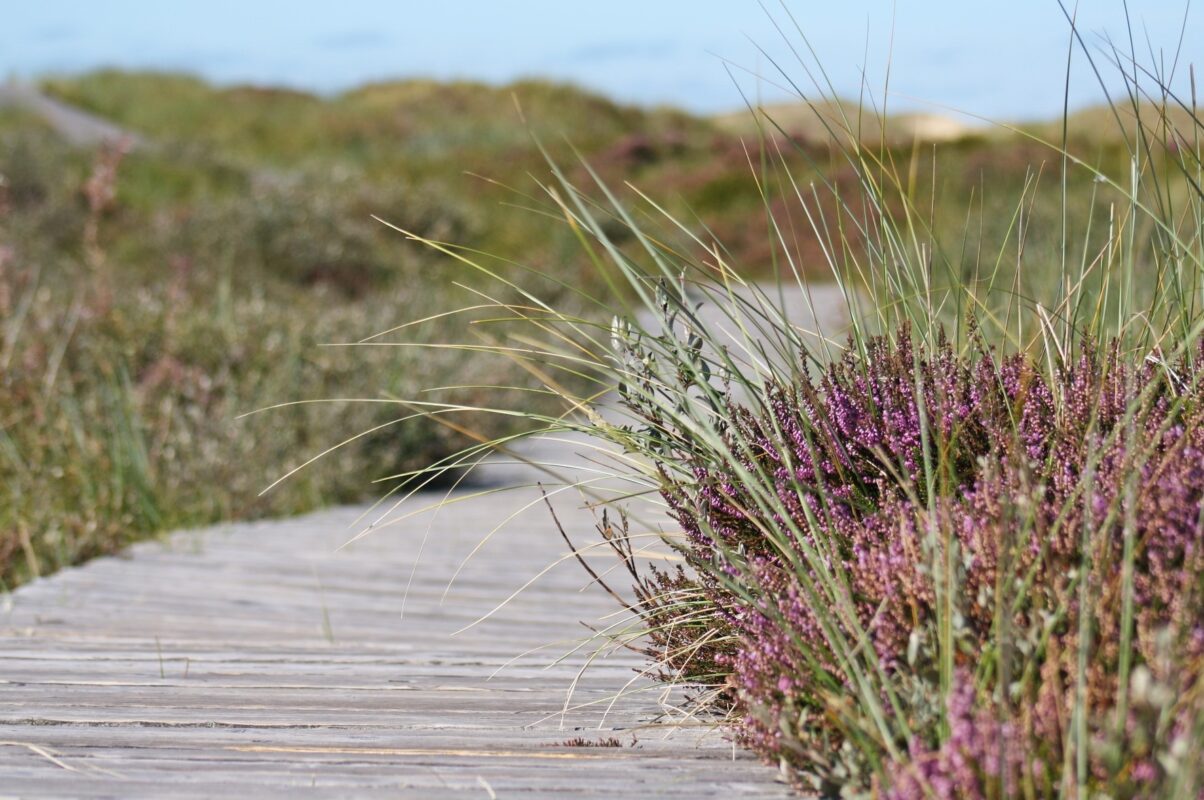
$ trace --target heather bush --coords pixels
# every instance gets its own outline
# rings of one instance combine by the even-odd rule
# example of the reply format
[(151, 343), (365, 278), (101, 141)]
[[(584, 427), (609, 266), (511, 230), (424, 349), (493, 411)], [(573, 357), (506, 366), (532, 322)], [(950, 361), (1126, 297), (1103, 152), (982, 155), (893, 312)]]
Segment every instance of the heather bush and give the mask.
[[(1114, 344), (1101, 351), (1091, 344), (1047, 376), (1023, 354), (1001, 358), (978, 339), (971, 355), (959, 356), (945, 340), (921, 353), (905, 328), (895, 336), (869, 339), (863, 355), (852, 347), (817, 378), (769, 386), (765, 407), (726, 406), (722, 465), (686, 431), (661, 429), (665, 456), (681, 468), (661, 471), (662, 491), (686, 538), (682, 551), (728, 635), (704, 679), (719, 683), (736, 714), (743, 743), (785, 765), (802, 784), (826, 793), (873, 785), (890, 797), (1051, 796), (1059, 787), (1068, 744), (1087, 748), (1090, 781), (1114, 798), (1158, 795), (1195, 764), (1185, 756), (1198, 748), (1204, 639), (1204, 410), (1197, 377), (1202, 351), (1169, 367), (1149, 361), (1131, 367)], [(883, 731), (863, 731), (840, 711), (843, 694), (860, 676), (851, 659), (879, 677)], [(951, 625), (952, 653), (937, 648), (943, 617)], [(638, 415), (659, 424), (655, 407), (631, 403)], [(764, 513), (758, 490), (772, 491), (772, 513)], [(860, 642), (862, 653), (843, 652), (834, 642)], [(1090, 740), (1082, 746), (1072, 737), (1076, 723)], [(821, 579), (820, 568), (840, 577), (834, 586)], [(1088, 663), (1079, 683), (1079, 658)], [(889, 765), (876, 777), (875, 761)]]

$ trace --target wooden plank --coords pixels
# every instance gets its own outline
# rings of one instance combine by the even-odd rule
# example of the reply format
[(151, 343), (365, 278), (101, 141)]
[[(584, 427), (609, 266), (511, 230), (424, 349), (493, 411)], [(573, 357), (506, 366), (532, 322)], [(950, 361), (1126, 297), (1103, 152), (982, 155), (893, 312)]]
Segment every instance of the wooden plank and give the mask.
[[(336, 509), (292, 520), (221, 526), (139, 545), (121, 558), (104, 558), (34, 583), (7, 597), (0, 619), (0, 796), (282, 797), (302, 789), (315, 796), (508, 797), (787, 797), (774, 772), (740, 754), (711, 726), (675, 727), (660, 688), (640, 679), (641, 659), (621, 649), (600, 660), (574, 685), (592, 647), (558, 661), (587, 635), (580, 624), (613, 625), (616, 606), (602, 591), (586, 590), (584, 573), (571, 561), (559, 565), (488, 619), (458, 635), (566, 551), (549, 519), (530, 489), (449, 506), (437, 514), (420, 558), (418, 545), (433, 517), (429, 513), (344, 547), (363, 508)], [(522, 512), (469, 562), (449, 592), (447, 582), (473, 546), (503, 517)], [(592, 516), (568, 502), (559, 504), (560, 519), (584, 541), (592, 529)], [(577, 735), (594, 741), (615, 736), (623, 747), (564, 747)]]

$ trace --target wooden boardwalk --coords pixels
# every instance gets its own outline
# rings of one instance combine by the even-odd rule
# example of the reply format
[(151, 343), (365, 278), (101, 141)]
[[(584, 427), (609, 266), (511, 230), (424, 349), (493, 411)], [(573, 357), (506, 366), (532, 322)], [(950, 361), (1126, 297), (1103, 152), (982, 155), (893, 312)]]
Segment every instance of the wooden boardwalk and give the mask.
[[(0, 798), (9, 797), (334, 797), (577, 797), (790, 798), (772, 770), (737, 751), (712, 725), (682, 724), (681, 712), (641, 675), (642, 658), (624, 650), (597, 658), (590, 647), (565, 655), (588, 634), (581, 621), (600, 628), (615, 624), (618, 607), (572, 560), (535, 488), (483, 495), (457, 494), (453, 504), (388, 525), (345, 547), (366, 509), (342, 508), (291, 520), (221, 526), (137, 545), (121, 557), (97, 559), (0, 597)], [(560, 519), (580, 545), (590, 541), (595, 519), (567, 492), (555, 498)], [(531, 453), (538, 461), (584, 468), (583, 449), (570, 443)], [(833, 331), (844, 316), (839, 294), (830, 287), (817, 290), (815, 308)], [(531, 484), (531, 469), (493, 464), (485, 477), (498, 485)], [(448, 592), (448, 581), (483, 535), (509, 520), (466, 565)], [(812, 316), (796, 290), (783, 299), (801, 325)], [(539, 579), (479, 625), (471, 625), (537, 575)], [(574, 738), (594, 744), (613, 737), (621, 746), (568, 746)]]
[[(711, 728), (665, 726), (659, 689), (639, 678), (640, 658), (623, 652), (596, 661), (569, 695), (575, 677), (592, 650), (548, 666), (586, 633), (578, 621), (607, 625), (616, 605), (597, 589), (582, 590), (587, 576), (571, 561), (554, 568), (488, 620), (454, 636), (567, 551), (542, 505), (516, 517), (471, 561), (443, 599), (450, 575), (484, 532), (539, 495), (528, 489), (472, 499), (376, 532), (342, 550), (362, 509), (338, 509), (291, 520), (222, 526), (141, 544), (122, 557), (102, 558), (33, 583), (4, 598), (0, 614), (0, 797), (268, 797), (297, 795), (363, 797), (788, 797), (772, 771), (752, 761)], [(565, 526), (588, 535), (593, 519), (568, 498), (557, 505)], [(615, 737), (622, 747), (565, 746), (576, 736), (591, 741)], [(546, 649), (506, 666), (513, 657), (548, 644)], [(428, 538), (406, 595), (420, 542)]]
[(136, 147), (145, 144), (142, 137), (107, 120), (42, 93), (36, 86), (10, 79), (0, 84), (0, 108), (8, 106), (22, 108), (40, 118), (53, 130), (70, 144), (88, 147), (109, 143), (125, 142), (127, 147)]

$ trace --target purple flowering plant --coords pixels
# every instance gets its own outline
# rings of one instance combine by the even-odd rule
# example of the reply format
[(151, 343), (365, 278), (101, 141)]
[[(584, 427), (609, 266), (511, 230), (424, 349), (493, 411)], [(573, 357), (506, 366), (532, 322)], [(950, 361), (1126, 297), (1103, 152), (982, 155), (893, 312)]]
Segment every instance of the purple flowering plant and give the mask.
[[(889, 797), (1056, 797), (1068, 780), (1064, 766), (1084, 756), (1083, 784), (1118, 797), (1152, 797), (1169, 787), (1199, 786), (1185, 755), (1199, 746), (1204, 658), (1204, 412), (1198, 378), (1204, 352), (1199, 345), (1169, 369), (1146, 360), (1133, 367), (1114, 343), (1102, 349), (1087, 340), (1074, 358), (1046, 375), (1024, 353), (1000, 358), (978, 335), (961, 356), (942, 338), (923, 351), (907, 328), (853, 347), (816, 377), (769, 385), (760, 407), (730, 405), (720, 454), (696, 445), (686, 431), (672, 430), (660, 462), (660, 490), (684, 536), (677, 544), (694, 577), (677, 576), (711, 601), (714, 625), (726, 634), (700, 664), (734, 716), (740, 741), (785, 768), (798, 784), (826, 795), (855, 788)], [(672, 601), (645, 603), (649, 617), (667, 629), (677, 609)], [(691, 651), (679, 633), (658, 642), (663, 661)], [(628, 406), (650, 420), (661, 416), (660, 409), (629, 395)]]

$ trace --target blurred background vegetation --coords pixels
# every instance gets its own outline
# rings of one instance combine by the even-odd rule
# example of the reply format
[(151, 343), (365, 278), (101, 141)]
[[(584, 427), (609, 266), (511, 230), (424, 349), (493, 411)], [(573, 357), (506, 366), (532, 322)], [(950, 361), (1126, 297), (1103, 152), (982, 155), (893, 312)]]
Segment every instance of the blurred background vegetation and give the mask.
[[(431, 387), (458, 385), (438, 395), (480, 405), (489, 387), (530, 380), (476, 363), (457, 351), (333, 347), (467, 301), (455, 283), (473, 280), (451, 260), (407, 241), (371, 215), (427, 237), (498, 255), (498, 269), (530, 268), (566, 285), (588, 287), (594, 279), (570, 229), (545, 215), (543, 199), (531, 194), (550, 169), (532, 134), (583, 184), (590, 179), (580, 156), (612, 187), (639, 186), (750, 274), (771, 274), (778, 259), (768, 220), (775, 217), (815, 278), (829, 273), (796, 198), (813, 181), (838, 186), (856, 217), (856, 175), (815, 115), (772, 108), (774, 123), (748, 113), (707, 119), (675, 110), (626, 107), (570, 86), (531, 81), (506, 86), (410, 81), (372, 85), (332, 97), (261, 88), (217, 88), (188, 76), (105, 71), (43, 81), (42, 91), (137, 133), (134, 147), (73, 147), (27, 110), (0, 109), (0, 589), (165, 529), (226, 519), (289, 513), (380, 494), (376, 479), (425, 464), (464, 445), (464, 434), (426, 419), (399, 422), (350, 444), (261, 497), (262, 490), (290, 468), (355, 433), (406, 416), (407, 409), (388, 403), (313, 403), (240, 416), (268, 405), (319, 398), (415, 397)], [(1015, 131), (932, 126), (929, 118), (903, 117), (863, 128), (886, 165), (909, 180), (890, 189), (931, 209), (932, 241), (968, 269), (1008, 262), (1010, 249), (1059, 241), (1058, 156), (1029, 135), (1061, 140), (1060, 124)], [(1071, 149), (1094, 163), (1122, 163), (1128, 151), (1086, 112), (1071, 120)], [(1072, 203), (1099, 204), (1099, 188), (1079, 171), (1070, 188)], [(418, 326), (408, 338), (449, 338), (440, 332), (466, 321), (450, 317)], [(774, 160), (786, 165), (799, 184), (784, 186)]]

